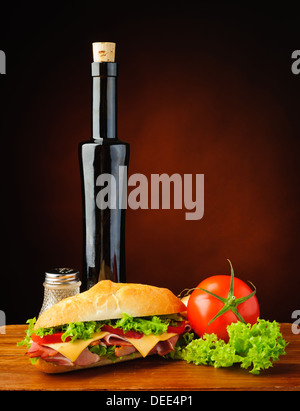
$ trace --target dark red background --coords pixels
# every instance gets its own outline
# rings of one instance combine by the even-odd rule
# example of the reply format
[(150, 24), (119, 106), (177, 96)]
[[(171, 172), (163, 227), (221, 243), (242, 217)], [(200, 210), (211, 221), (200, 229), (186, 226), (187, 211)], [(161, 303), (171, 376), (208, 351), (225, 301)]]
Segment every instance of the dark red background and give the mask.
[(41, 10), (23, 5), (4, 12), (0, 46), (7, 54), (7, 74), (1, 77), (2, 229), (3, 251), (0, 284), (1, 292), (0, 309), (6, 312), (7, 323), (19, 323), (38, 314), (43, 295), (42, 283), (45, 270), (54, 266), (70, 266), (81, 269), (82, 253), (81, 191), (77, 149), (78, 143), (90, 138), (91, 81), (90, 77), (91, 43), (95, 41), (116, 41), (119, 66), (118, 95), (118, 137), (132, 144), (129, 174), (142, 173), (150, 178), (151, 173), (203, 173), (205, 177), (205, 214), (201, 221), (185, 221), (185, 210), (128, 210), (126, 224), (127, 281), (166, 286), (178, 294), (182, 289), (194, 287), (208, 275), (230, 273), (227, 257), (232, 261), (237, 277), (255, 283), (261, 308), (261, 317), (289, 322), (293, 311), (299, 308), (299, 143), (299, 107), (300, 77), (291, 73), (291, 53), (299, 47), (297, 12), (292, 8), (221, 5), (198, 2), (197, 7), (179, 7), (171, 3), (158, 6), (111, 6), (90, 2), (76, 6), (70, 1)]

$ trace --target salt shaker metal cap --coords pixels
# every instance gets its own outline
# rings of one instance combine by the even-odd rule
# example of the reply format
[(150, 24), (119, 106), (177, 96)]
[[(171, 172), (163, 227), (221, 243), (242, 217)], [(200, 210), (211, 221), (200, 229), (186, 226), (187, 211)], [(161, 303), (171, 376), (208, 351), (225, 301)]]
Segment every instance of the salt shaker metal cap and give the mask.
[(55, 268), (55, 269), (48, 271), (45, 272), (45, 283), (49, 284), (50, 285), (59, 285), (74, 284), (74, 283), (79, 281), (79, 272), (73, 269), (69, 268)]
[(56, 269), (49, 270), (45, 272), (45, 280), (43, 284), (44, 288), (44, 298), (41, 310), (40, 311), (39, 316), (45, 311), (52, 306), (63, 299), (77, 294), (80, 292), (80, 287), (81, 283), (79, 279), (79, 272), (71, 268), (54, 268)]

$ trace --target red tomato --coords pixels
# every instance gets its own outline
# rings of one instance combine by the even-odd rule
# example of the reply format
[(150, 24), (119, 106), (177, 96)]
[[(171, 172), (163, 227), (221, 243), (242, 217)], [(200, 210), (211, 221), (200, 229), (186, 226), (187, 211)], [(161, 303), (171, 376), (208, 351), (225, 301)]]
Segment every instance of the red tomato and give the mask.
[(125, 331), (125, 333), (122, 329), (113, 327), (108, 325), (103, 325), (105, 326), (101, 327), (101, 331), (105, 331), (110, 332), (110, 333), (129, 338), (134, 338), (138, 339), (142, 337), (143, 335), (144, 334), (136, 331)]
[[(220, 338), (226, 341), (228, 340), (228, 336), (226, 328), (230, 324), (239, 320), (244, 320), (244, 322), (252, 324), (256, 323), (260, 313), (259, 305), (255, 294), (246, 283), (239, 279), (233, 277), (233, 268), (232, 275), (218, 275), (210, 277), (200, 283), (190, 296), (187, 307), (187, 314), (191, 327), (199, 337), (206, 333), (214, 333)], [(200, 288), (216, 295), (214, 296), (199, 289)], [(221, 314), (218, 318), (214, 319), (219, 313)], [(223, 301), (219, 300), (217, 296), (221, 297)], [(246, 297), (253, 294), (248, 300)], [(232, 289), (232, 295), (229, 294)]]
[[(42, 337), (35, 335), (37, 334), (32, 334), (31, 337), (32, 341), (37, 343), (41, 345), (46, 344), (50, 344), (59, 343), (63, 342), (61, 338), (63, 334), (63, 332), (59, 333), (58, 333), (46, 335)], [(65, 341), (65, 342), (69, 342), (71, 339), (71, 337), (67, 337)]]
[(186, 321), (182, 321), (177, 323), (177, 326), (168, 326), (167, 333), (172, 333), (181, 334), (185, 331)]

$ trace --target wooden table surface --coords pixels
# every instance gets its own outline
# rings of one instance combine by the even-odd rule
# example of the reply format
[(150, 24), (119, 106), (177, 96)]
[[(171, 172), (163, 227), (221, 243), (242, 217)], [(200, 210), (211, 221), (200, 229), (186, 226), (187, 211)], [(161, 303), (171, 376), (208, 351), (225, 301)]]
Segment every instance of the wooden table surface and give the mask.
[(25, 355), (26, 347), (17, 347), (16, 343), (24, 338), (25, 325), (6, 325), (6, 334), (0, 334), (0, 390), (37, 391), (67, 391), (71, 390), (82, 391), (92, 390), (125, 391), (188, 391), (211, 390), (289, 390), (300, 391), (300, 334), (296, 335), (291, 332), (291, 324), (281, 324), (281, 330), (284, 337), (289, 343), (287, 350), (287, 355), (281, 357), (280, 361), (274, 364), (274, 367), (264, 371), (258, 376), (253, 375), (237, 366), (217, 369), (209, 366), (197, 366), (181, 361), (166, 360), (157, 356), (91, 369), (84, 370), (71, 373), (51, 375), (43, 374), (30, 364), (29, 359)]

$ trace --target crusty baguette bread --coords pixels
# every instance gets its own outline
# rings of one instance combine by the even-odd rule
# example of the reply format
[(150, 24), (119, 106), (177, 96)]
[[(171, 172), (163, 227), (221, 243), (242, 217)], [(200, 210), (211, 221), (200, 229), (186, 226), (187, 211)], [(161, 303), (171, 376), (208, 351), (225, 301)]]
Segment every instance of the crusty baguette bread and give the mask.
[(116, 359), (116, 361), (112, 361), (105, 358), (101, 358), (101, 360), (95, 363), (90, 364), (86, 366), (72, 365), (74, 366), (62, 365), (57, 365), (54, 363), (48, 362), (40, 358), (38, 360), (34, 365), (38, 370), (48, 374), (54, 374), (70, 372), (77, 370), (81, 370), (90, 368), (94, 368), (102, 366), (111, 365), (117, 363), (131, 360), (143, 357), (140, 353), (136, 352)]
[(186, 310), (185, 305), (168, 289), (143, 284), (121, 283), (115, 283), (108, 280), (104, 280), (99, 282), (87, 291), (65, 299), (59, 302), (44, 312), (38, 319), (34, 328), (46, 328), (58, 326), (72, 322), (96, 321), (121, 318), (123, 313), (136, 317), (154, 315), (160, 315), (178, 313)]

